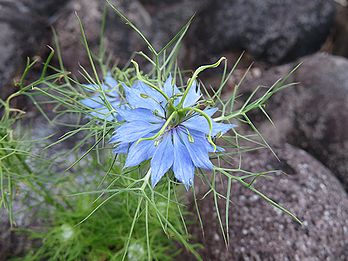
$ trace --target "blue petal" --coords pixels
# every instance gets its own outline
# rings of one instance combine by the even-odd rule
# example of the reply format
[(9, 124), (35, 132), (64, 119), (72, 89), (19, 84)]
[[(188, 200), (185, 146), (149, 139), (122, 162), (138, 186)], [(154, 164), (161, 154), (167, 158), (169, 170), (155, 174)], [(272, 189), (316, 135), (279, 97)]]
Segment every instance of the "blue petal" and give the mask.
[(172, 81), (172, 76), (170, 75), (165, 82), (163, 86), (163, 89), (164, 91), (168, 97), (172, 97), (174, 92)]
[(113, 149), (113, 153), (116, 154), (126, 154), (128, 151), (129, 145), (131, 144), (127, 143), (119, 143), (121, 144), (117, 145), (117, 147)]
[(157, 111), (160, 116), (164, 116), (165, 114), (163, 109), (161, 105), (149, 95), (139, 90), (134, 88), (130, 88), (123, 84), (123, 86), (126, 96), (128, 102), (132, 107), (137, 108), (143, 108), (148, 109), (153, 111)]
[(93, 91), (97, 91), (97, 93), (93, 94), (91, 97), (83, 99), (79, 102), (94, 110), (89, 112), (90, 115), (98, 118), (103, 120), (112, 121), (116, 119), (121, 121), (121, 119), (115, 112), (111, 112), (107, 107), (105, 103), (104, 96), (100, 91), (100, 87), (105, 93), (105, 97), (107, 101), (111, 106), (112, 108), (117, 109), (120, 105), (119, 95), (117, 90), (111, 89), (117, 87), (117, 81), (111, 77), (111, 73), (108, 73), (104, 79), (105, 83), (100, 86), (94, 84), (88, 84), (83, 86), (87, 87), (87, 91), (91, 92)]
[[(208, 121), (202, 116), (201, 115), (197, 115), (183, 122), (182, 125), (190, 129), (196, 130), (202, 132), (208, 135), (210, 130)], [(212, 120), (212, 136), (215, 136), (220, 133), (223, 134), (227, 132), (229, 130), (237, 125), (231, 124), (218, 123)]]
[[(204, 145), (206, 150), (209, 152), (221, 152), (225, 151), (224, 149), (218, 146), (217, 146), (215, 151), (214, 148), (210, 143), (209, 143), (207, 139), (207, 135), (205, 133), (191, 129), (188, 129), (190, 133), (193, 137), (200, 138), (201, 142), (201, 145)], [(180, 128), (182, 128), (181, 126)]]
[(91, 97), (80, 100), (81, 103), (88, 107), (93, 108), (98, 108), (104, 105), (103, 102), (98, 94), (95, 94), (91, 96)]
[[(88, 107), (92, 109), (92, 110), (88, 112), (91, 115), (100, 119), (110, 121), (114, 120), (117, 116), (116, 112), (113, 111), (113, 112), (108, 109), (104, 104), (100, 96), (94, 94), (91, 98), (87, 98), (80, 101), (83, 104)], [(118, 105), (119, 107), (119, 101), (115, 100), (109, 104), (116, 110)]]
[[(217, 146), (216, 149), (215, 153), (216, 152), (224, 152), (225, 150), (225, 149), (219, 146)], [(214, 151), (209, 151), (212, 152)]]
[(206, 150), (209, 152), (214, 152), (214, 147), (209, 143), (207, 139), (207, 135), (205, 133), (197, 131), (192, 129), (188, 129), (191, 135), (196, 138), (201, 140), (201, 145), (204, 145)]
[(176, 85), (174, 84), (173, 83), (173, 79), (171, 75), (170, 75), (165, 82), (163, 87), (164, 91), (167, 95), (169, 97), (171, 97), (176, 94), (179, 94), (180, 92)]
[(183, 104), (183, 107), (190, 107), (194, 105), (198, 101), (201, 96), (199, 89), (197, 86), (196, 81), (194, 81), (191, 87), (188, 92)]
[(142, 108), (138, 108), (134, 109), (118, 109), (117, 112), (123, 119), (129, 122), (134, 121), (145, 121), (153, 123), (158, 123), (163, 122), (163, 124), (165, 120), (154, 115), (154, 114), (151, 110)]
[(121, 101), (117, 100), (112, 99), (114, 100), (109, 99), (108, 102), (110, 103), (111, 107), (115, 109), (116, 110), (118, 110), (120, 106), (120, 102)]
[[(97, 94), (96, 94), (88, 98), (86, 98), (80, 101), (83, 104), (88, 107), (93, 108), (99, 108), (103, 107), (107, 108), (101, 96)], [(120, 103), (121, 102), (117, 99), (113, 97), (108, 97), (107, 95), (107, 100), (110, 105), (115, 109), (119, 107)]]
[(172, 136), (169, 132), (168, 134), (164, 135), (163, 139), (156, 150), (151, 161), (151, 173), (152, 171), (151, 178), (152, 186), (154, 187), (168, 170), (170, 169), (173, 164), (174, 159), (173, 146), (171, 138)]
[(105, 77), (104, 79), (104, 83), (101, 84), (99, 88), (99, 85), (97, 84), (85, 84), (82, 86), (86, 87), (86, 91), (91, 92), (93, 92), (101, 89), (105, 91), (109, 91), (116, 88), (118, 84), (118, 82), (112, 77), (110, 72), (108, 72)]
[(132, 88), (136, 89), (149, 96), (153, 99), (158, 103), (161, 103), (166, 101), (164, 96), (160, 93), (143, 82), (139, 80), (133, 84)]
[(111, 74), (109, 73), (105, 76), (104, 81), (104, 83), (101, 83), (100, 86), (97, 84), (86, 84), (82, 85), (85, 86), (87, 91), (92, 92), (97, 91), (101, 89), (104, 91), (109, 91), (116, 88), (118, 84), (116, 80), (112, 78)]
[(208, 109), (204, 109), (204, 112), (210, 117), (212, 117), (218, 110), (218, 108), (210, 108)]
[(215, 136), (220, 133), (222, 135), (224, 134), (231, 129), (236, 127), (238, 125), (233, 124), (229, 124), (219, 123), (213, 122), (213, 130), (212, 135)]
[(112, 138), (111, 139), (112, 142), (128, 142), (128, 143), (136, 141), (141, 138), (144, 137), (151, 132), (159, 130), (163, 124), (152, 124), (148, 122), (144, 121), (135, 121), (131, 122), (127, 122), (115, 130), (115, 132)]
[(204, 117), (200, 116), (195, 116), (191, 118), (181, 123), (183, 124), (180, 124), (190, 129), (196, 130), (202, 132), (206, 134), (209, 134), (209, 125), (207, 121)]
[[(112, 91), (108, 90), (110, 91), (105, 90), (104, 92), (107, 100), (116, 100), (120, 101), (119, 94), (119, 92), (115, 90), (110, 90)], [(100, 96), (102, 96), (103, 97), (101, 93)]]
[(105, 107), (100, 107), (102, 108), (97, 108), (93, 111), (89, 112), (89, 114), (102, 120), (110, 121), (114, 121), (112, 120), (117, 119), (117, 115), (113, 113), (108, 109)]
[[(117, 87), (118, 83), (112, 76), (110, 72), (108, 72), (105, 77), (104, 80), (105, 84), (101, 87), (105, 90), (106, 89), (110, 89), (110, 88), (112, 89)], [(106, 86), (107, 85), (109, 86)]]
[(99, 89), (99, 86), (95, 84), (83, 84), (82, 86), (86, 87), (85, 90), (89, 92), (94, 92)]
[(126, 120), (119, 114), (119, 110), (124, 110), (130, 108), (126, 105), (122, 104), (119, 102), (113, 102), (115, 103), (111, 103), (112, 107), (114, 107), (116, 111), (116, 118), (118, 122), (120, 122), (124, 120)]
[(194, 166), (188, 151), (184, 144), (181, 141), (175, 130), (173, 134), (174, 150), (174, 158), (173, 171), (176, 178), (177, 179), (184, 184), (188, 191), (189, 187), (193, 185), (194, 175)]
[(188, 138), (187, 131), (178, 129), (178, 133), (180, 137), (188, 151), (192, 161), (196, 168), (197, 167), (207, 169), (211, 169), (213, 168), (213, 164), (211, 162), (209, 158), (209, 144), (206, 138), (201, 135), (195, 135), (195, 133), (190, 133), (191, 137), (192, 135), (193, 140), (191, 143)]
[(138, 144), (134, 143), (133, 143), (129, 149), (129, 152), (126, 160), (125, 167), (129, 167), (138, 165), (142, 162), (152, 157), (156, 149), (155, 145), (154, 147), (154, 142), (155, 141), (152, 140), (148, 141), (143, 141)]

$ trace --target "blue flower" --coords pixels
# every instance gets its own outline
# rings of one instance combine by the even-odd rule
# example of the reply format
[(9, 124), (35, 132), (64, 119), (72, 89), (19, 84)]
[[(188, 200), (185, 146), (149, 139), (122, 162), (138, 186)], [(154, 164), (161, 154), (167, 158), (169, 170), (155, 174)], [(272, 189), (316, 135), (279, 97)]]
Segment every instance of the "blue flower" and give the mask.
[[(118, 82), (112, 77), (110, 72), (105, 76), (104, 81), (101, 85), (89, 84), (84, 85), (88, 92), (93, 92), (93, 94), (89, 97), (81, 100), (80, 102), (84, 105), (90, 108), (89, 114), (102, 120), (113, 121), (115, 118), (119, 120), (118, 116), (115, 111), (110, 110), (111, 108), (115, 110), (120, 106), (120, 100), (118, 86)], [(110, 109), (108, 108), (107, 103), (111, 105)], [(106, 96), (104, 98), (103, 92)]]
[[(214, 148), (208, 139), (208, 135), (215, 137), (219, 134), (223, 134), (235, 126), (234, 125), (219, 123), (212, 121), (212, 128), (210, 128), (208, 120), (198, 112), (190, 109), (196, 106), (201, 96), (200, 92), (195, 83), (191, 86), (183, 102), (183, 94), (172, 81), (172, 77), (169, 77), (162, 88), (163, 94), (153, 88), (142, 82), (138, 81), (130, 88), (123, 84), (123, 86), (127, 101), (130, 108), (117, 110), (119, 114), (126, 122), (116, 129), (110, 141), (116, 144), (115, 153), (128, 153), (124, 167), (138, 166), (143, 161), (151, 159), (151, 182), (153, 187), (157, 184), (162, 177), (171, 169), (174, 174), (176, 179), (184, 184), (187, 189), (193, 185), (194, 175), (195, 168), (212, 169), (213, 165), (209, 158), (209, 153), (214, 152)], [(204, 114), (211, 119), (212, 115), (217, 111), (217, 108), (204, 109)], [(182, 108), (183, 116), (173, 112), (180, 102), (182, 103)]]

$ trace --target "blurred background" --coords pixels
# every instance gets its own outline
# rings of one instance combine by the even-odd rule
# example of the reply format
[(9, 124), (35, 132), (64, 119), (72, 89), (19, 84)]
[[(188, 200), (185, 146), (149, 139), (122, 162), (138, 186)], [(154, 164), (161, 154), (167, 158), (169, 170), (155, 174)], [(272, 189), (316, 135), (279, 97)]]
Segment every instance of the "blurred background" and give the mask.
[[(199, 65), (212, 62), (222, 56), (227, 56), (231, 69), (241, 53), (245, 52), (242, 59), (225, 92), (227, 97), (252, 63), (254, 63), (241, 86), (241, 93), (249, 94), (259, 85), (270, 86), (298, 64), (302, 63), (299, 69), (290, 77), (289, 82), (299, 82), (297, 86), (286, 89), (269, 102), (266, 109), (275, 123), (276, 129), (260, 114), (251, 115), (255, 123), (280, 156), (280, 162), (265, 152), (248, 156), (245, 161), (250, 168), (280, 168), (289, 175), (263, 184), (262, 190), (277, 202), (281, 202), (295, 212), (305, 222), (301, 228), (283, 215), (276, 212), (252, 193), (236, 188), (231, 225), (231, 245), (227, 250), (223, 241), (216, 233), (217, 222), (209, 214), (213, 207), (207, 201), (203, 206), (203, 212), (207, 213), (205, 222), (211, 227), (203, 241), (205, 247), (202, 251), (208, 260), (348, 260), (348, 34), (348, 2), (344, 0), (254, 0), (131, 0), (115, 2), (110, 1), (120, 8), (129, 19), (133, 21), (157, 48), (162, 47), (194, 13), (195, 18), (183, 42), (179, 62), (182, 68), (194, 68)], [(5, 97), (15, 89), (13, 83), (22, 72), (27, 57), (44, 59), (50, 50), (45, 45), (54, 46), (52, 28), (57, 33), (65, 68), (76, 74), (81, 66), (88, 67), (88, 58), (82, 44), (80, 30), (75, 12), (81, 19), (92, 50), (97, 51), (100, 43), (100, 32), (105, 0), (0, 0), (0, 96)], [(105, 44), (112, 61), (124, 66), (135, 51), (146, 49), (144, 43), (112, 10), (108, 10), (105, 33)], [(18, 248), (18, 238), (14, 238), (1, 227), (0, 254)], [(208, 83), (213, 84), (222, 76), (215, 72), (203, 75)]]

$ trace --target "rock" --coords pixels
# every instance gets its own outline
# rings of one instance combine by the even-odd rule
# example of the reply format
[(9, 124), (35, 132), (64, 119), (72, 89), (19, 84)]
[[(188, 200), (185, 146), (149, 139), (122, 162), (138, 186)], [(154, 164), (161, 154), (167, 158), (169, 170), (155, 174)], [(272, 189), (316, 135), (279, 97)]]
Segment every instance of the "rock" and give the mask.
[[(157, 50), (161, 49), (180, 29), (196, 11), (200, 10), (207, 4), (209, 0), (198, 1), (188, 0), (183, 0), (176, 2), (167, 3), (159, 2), (153, 3), (145, 1), (132, 0), (130, 1), (124, 1), (117, 6), (140, 30), (149, 40)], [(68, 70), (70, 70), (75, 73), (79, 70), (79, 62), (86, 68), (90, 67), (86, 51), (81, 42), (81, 35), (78, 21), (75, 15), (75, 10), (82, 21), (89, 42), (89, 46), (94, 53), (98, 53), (100, 41), (100, 33), (104, 1), (102, 0), (79, 0), (72, 1), (61, 11), (61, 15), (55, 26), (58, 34), (61, 45), (63, 59)], [(121, 20), (117, 14), (109, 7), (106, 22), (105, 43), (107, 53), (112, 55), (112, 62), (117, 62), (121, 66), (127, 64), (133, 53), (137, 51), (148, 51), (146, 45), (138, 34)]]
[(345, 6), (339, 6), (338, 9), (335, 21), (334, 30), (332, 38), (333, 43), (332, 52), (333, 54), (342, 56), (347, 57), (348, 57), (348, 51), (347, 47), (348, 43), (348, 10), (347, 1)]
[(333, 56), (317, 55), (305, 60), (303, 66), (299, 69), (295, 75), (295, 80), (302, 83), (305, 88), (298, 88), (301, 104), (295, 109), (294, 127), (288, 135), (287, 140), (293, 144), (297, 145), (306, 150), (326, 165), (330, 169), (334, 172), (343, 183), (348, 191), (348, 77), (347, 73), (348, 67), (348, 60)]
[[(87, 38), (90, 50), (95, 54), (98, 55), (100, 44), (100, 39), (104, 6), (108, 4), (103, 0), (79, 0), (69, 2), (63, 10), (61, 10), (61, 14), (55, 25), (56, 30), (59, 38), (63, 61), (67, 69), (71, 71), (75, 74), (80, 70), (80, 64), (89, 71), (91, 69), (86, 50), (81, 41), (82, 37), (79, 24), (75, 12), (81, 19)], [(132, 53), (141, 49), (145, 49), (145, 45), (137, 34), (127, 25), (122, 21), (115, 11), (108, 6), (104, 42), (107, 55), (111, 55), (113, 64), (117, 62), (121, 66), (127, 63), (131, 57)], [(124, 1), (117, 6), (127, 17), (143, 31), (147, 30), (150, 18), (146, 11), (137, 0)]]
[(8, 84), (11, 80), (16, 72), (20, 72), (25, 63), (25, 57), (33, 55), (41, 46), (42, 42), (49, 34), (50, 30), (49, 26), (52, 20), (56, 11), (65, 4), (65, 0), (56, 1), (52, 0), (44, 1), (44, 3), (38, 3), (38, 1), (32, 0), (25, 0), (21, 1), (1, 1), (0, 4), (0, 60), (0, 87)]
[(6, 84), (8, 83), (16, 69), (16, 65), (18, 65), (21, 58), (17, 57), (16, 56), (16, 60), (13, 60), (13, 55), (17, 49), (16, 42), (14, 39), (16, 37), (14, 32), (8, 24), (1, 23), (0, 26), (1, 35), (0, 36), (0, 60), (2, 61), (0, 64), (0, 85), (1, 87)]
[[(159, 2), (160, 1), (154, 0), (140, 0), (141, 3), (145, 5), (153, 5), (157, 6), (159, 4), (170, 4), (174, 1), (170, 0), (163, 0)], [(179, 1), (181, 0), (177, 1), (177, 2), (181, 2)]]
[[(288, 174), (279, 173), (269, 178), (261, 178), (257, 180), (255, 187), (271, 198), (296, 214), (303, 222), (302, 227), (288, 216), (272, 207), (244, 186), (236, 183), (232, 184), (229, 231), (230, 235), (230, 243), (227, 250), (221, 234), (212, 196), (207, 197), (199, 201), (199, 206), (204, 228), (203, 247), (201, 253), (205, 260), (334, 260), (345, 260), (348, 253), (348, 196), (331, 172), (320, 163), (305, 152), (290, 145), (285, 145), (275, 150), (281, 161), (277, 160), (269, 150), (264, 150), (244, 155), (242, 165), (243, 169), (254, 171), (261, 171), (278, 169)], [(202, 232), (200, 226), (195, 223), (191, 228), (196, 238), (202, 238)], [(221, 200), (219, 204), (222, 217), (225, 218), (225, 201)], [(221, 192), (227, 188), (223, 181), (217, 186), (217, 190)]]
[(226, 51), (233, 50), (246, 50), (256, 58), (266, 61), (273, 64), (283, 63), (295, 60), (299, 57), (312, 53), (318, 50), (324, 42), (328, 35), (335, 11), (334, 1), (318, 0), (303, 1), (299, 0), (285, 0), (281, 1), (273, 0), (264, 1), (242, 0), (219, 0), (213, 2), (200, 15), (199, 25), (195, 33), (199, 44), (197, 49), (203, 49), (206, 53), (219, 54)]
[[(25, 233), (20, 233), (11, 227), (9, 223), (8, 224), (8, 219), (6, 215), (0, 215), (1, 224), (0, 231), (0, 261), (4, 261), (9, 260), (14, 257), (22, 256), (25, 252), (30, 250), (35, 244)], [(27, 221), (31, 218), (31, 220), (35, 220), (32, 217), (28, 218), (31, 213), (26, 212), (27, 216), (22, 218)], [(29, 227), (25, 224), (21, 224), (21, 229), (25, 229)]]
[[(156, 48), (161, 48), (173, 37), (174, 37), (181, 27), (185, 25), (192, 16), (201, 11), (212, 1), (210, 0), (202, 0), (198, 1), (192, 0), (181, 0), (168, 3), (164, 1), (157, 1), (157, 4), (153, 4), (151, 8), (147, 7), (148, 10), (152, 18), (151, 31), (150, 37), (152, 41)], [(184, 42), (188, 41), (188, 35), (185, 35)], [(197, 22), (194, 18), (192, 25), (190, 26), (194, 26)], [(147, 2), (146, 0), (141, 2)]]
[[(288, 82), (299, 82), (298, 86), (289, 88), (280, 92), (271, 99), (267, 104), (266, 109), (275, 123), (276, 128), (271, 127), (264, 117), (259, 116), (254, 118), (264, 135), (270, 142), (277, 143), (288, 142), (305, 150), (318, 159), (334, 173), (348, 191), (348, 77), (347, 73), (348, 67), (348, 60), (343, 58), (324, 54), (318, 54), (308, 57), (302, 60), (303, 64), (292, 76)], [(246, 81), (241, 88), (246, 87), (253, 89), (260, 84), (271, 86), (275, 81), (289, 72), (294, 65), (283, 65), (285, 66), (276, 67), (263, 74), (260, 78)]]

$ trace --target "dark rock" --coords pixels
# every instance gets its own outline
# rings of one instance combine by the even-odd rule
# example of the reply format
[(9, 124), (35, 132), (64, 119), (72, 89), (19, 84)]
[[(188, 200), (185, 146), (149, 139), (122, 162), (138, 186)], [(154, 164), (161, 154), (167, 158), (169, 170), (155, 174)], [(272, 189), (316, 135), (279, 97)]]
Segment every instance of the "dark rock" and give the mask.
[(35, 227), (43, 223), (42, 218), (38, 216), (38, 206), (47, 208), (47, 206), (38, 195), (33, 192), (32, 189), (21, 183), (15, 183), (19, 191), (13, 201), (13, 211), (14, 223), (11, 227), (7, 211), (3, 207), (0, 211), (0, 261), (12, 260), (10, 258), (23, 256), (24, 253), (32, 249), (36, 242), (29, 238), (29, 235), (24, 231), (31, 227)]
[[(230, 242), (227, 250), (221, 234), (212, 196), (207, 197), (199, 201), (199, 205), (204, 227), (203, 248), (201, 253), (205, 260), (334, 260), (345, 260), (348, 253), (348, 197), (338, 181), (330, 171), (304, 151), (293, 147), (288, 144), (275, 150), (281, 160), (281, 164), (268, 149), (244, 155), (242, 168), (253, 171), (261, 171), (277, 169), (287, 173), (287, 175), (279, 173), (269, 178), (261, 178), (257, 180), (255, 187), (271, 198), (296, 214), (303, 222), (302, 226), (278, 210), (269, 205), (262, 199), (244, 186), (236, 183), (232, 184), (229, 231), (230, 235)], [(202, 238), (202, 231), (198, 224), (191, 228), (197, 238)], [(219, 200), (221, 215), (225, 219), (225, 200)], [(222, 182), (217, 186), (217, 190), (223, 193), (227, 186)]]
[(246, 50), (256, 58), (272, 63), (282, 63), (292, 61), (299, 57), (312, 53), (318, 50), (324, 42), (328, 35), (332, 21), (334, 17), (335, 9), (333, 1), (319, 0), (302, 1), (285, 0), (281, 1), (273, 0), (262, 1), (244, 0), (220, 0), (212, 2), (200, 16), (200, 21), (196, 31), (198, 47), (208, 53), (217, 54), (225, 51), (234, 50)]
[(13, 39), (16, 37), (14, 32), (8, 24), (3, 24), (3, 22), (0, 26), (1, 35), (0, 36), (0, 60), (2, 61), (0, 64), (0, 85), (1, 87), (7, 83), (11, 78), (20, 60), (20, 58), (15, 56), (17, 58), (14, 60), (12, 59), (17, 50), (16, 41)]
[[(204, 9), (212, 0), (202, 0), (198, 1), (190, 0), (182, 0), (169, 3), (160, 1), (152, 8), (148, 8), (150, 14), (152, 18), (151, 30), (152, 32), (150, 36), (151, 40), (157, 48), (162, 48), (180, 29), (190, 18)], [(193, 19), (193, 27), (197, 21)], [(189, 37), (185, 36), (184, 41)]]
[(334, 172), (343, 183), (346, 189), (348, 189), (348, 77), (347, 73), (348, 67), (348, 60), (337, 57), (321, 55), (317, 55), (305, 60), (303, 65), (297, 72), (295, 76), (295, 80), (302, 83), (305, 88), (298, 88), (301, 104), (296, 108), (294, 126), (287, 139), (293, 144), (297, 145), (309, 152)]
[[(16, 232), (14, 228), (13, 230), (10, 225), (7, 221), (6, 217), (0, 217), (1, 221), (0, 234), (0, 261), (4, 261), (9, 260), (15, 256), (22, 256), (26, 251), (30, 250), (33, 245), (33, 241), (28, 238), (28, 236), (23, 233), (21, 234)], [(28, 228), (24, 224), (21, 228)]]
[[(160, 0), (162, 1), (154, 0), (140, 0), (141, 3), (145, 5), (155, 5), (157, 6), (159, 4), (170, 4), (174, 2), (171, 0)], [(177, 1), (177, 2), (181, 2), (179, 1), (181, 0)]]
[(1, 87), (9, 83), (16, 72), (20, 71), (24, 64), (25, 56), (31, 56), (38, 50), (50, 30), (49, 26), (54, 17), (55, 12), (61, 7), (63, 6), (66, 1), (64, 0), (57, 1), (51, 0), (40, 2), (33, 0), (25, 0), (21, 1), (0, 1), (0, 61), (0, 87)]
[[(269, 101), (266, 109), (275, 123), (276, 128), (271, 127), (264, 117), (255, 117), (255, 121), (263, 124), (257, 124), (266, 138), (273, 143), (279, 143), (288, 142), (305, 150), (318, 159), (334, 173), (344, 185), (348, 191), (348, 77), (347, 73), (348, 69), (348, 60), (343, 58), (322, 54), (317, 54), (303, 59), (303, 64), (292, 76), (288, 82), (299, 82), (298, 86), (289, 88), (280, 92)], [(286, 65), (274, 68), (263, 74), (260, 78), (249, 80), (244, 82), (244, 86), (253, 89), (259, 84), (271, 86), (275, 81), (288, 73), (294, 65)]]
[(343, 56), (348, 58), (348, 47), (347, 49), (348, 43), (348, 10), (347, 3), (346, 1), (346, 6), (339, 6), (337, 12), (333, 35), (332, 38), (333, 43), (332, 52), (333, 54)]

